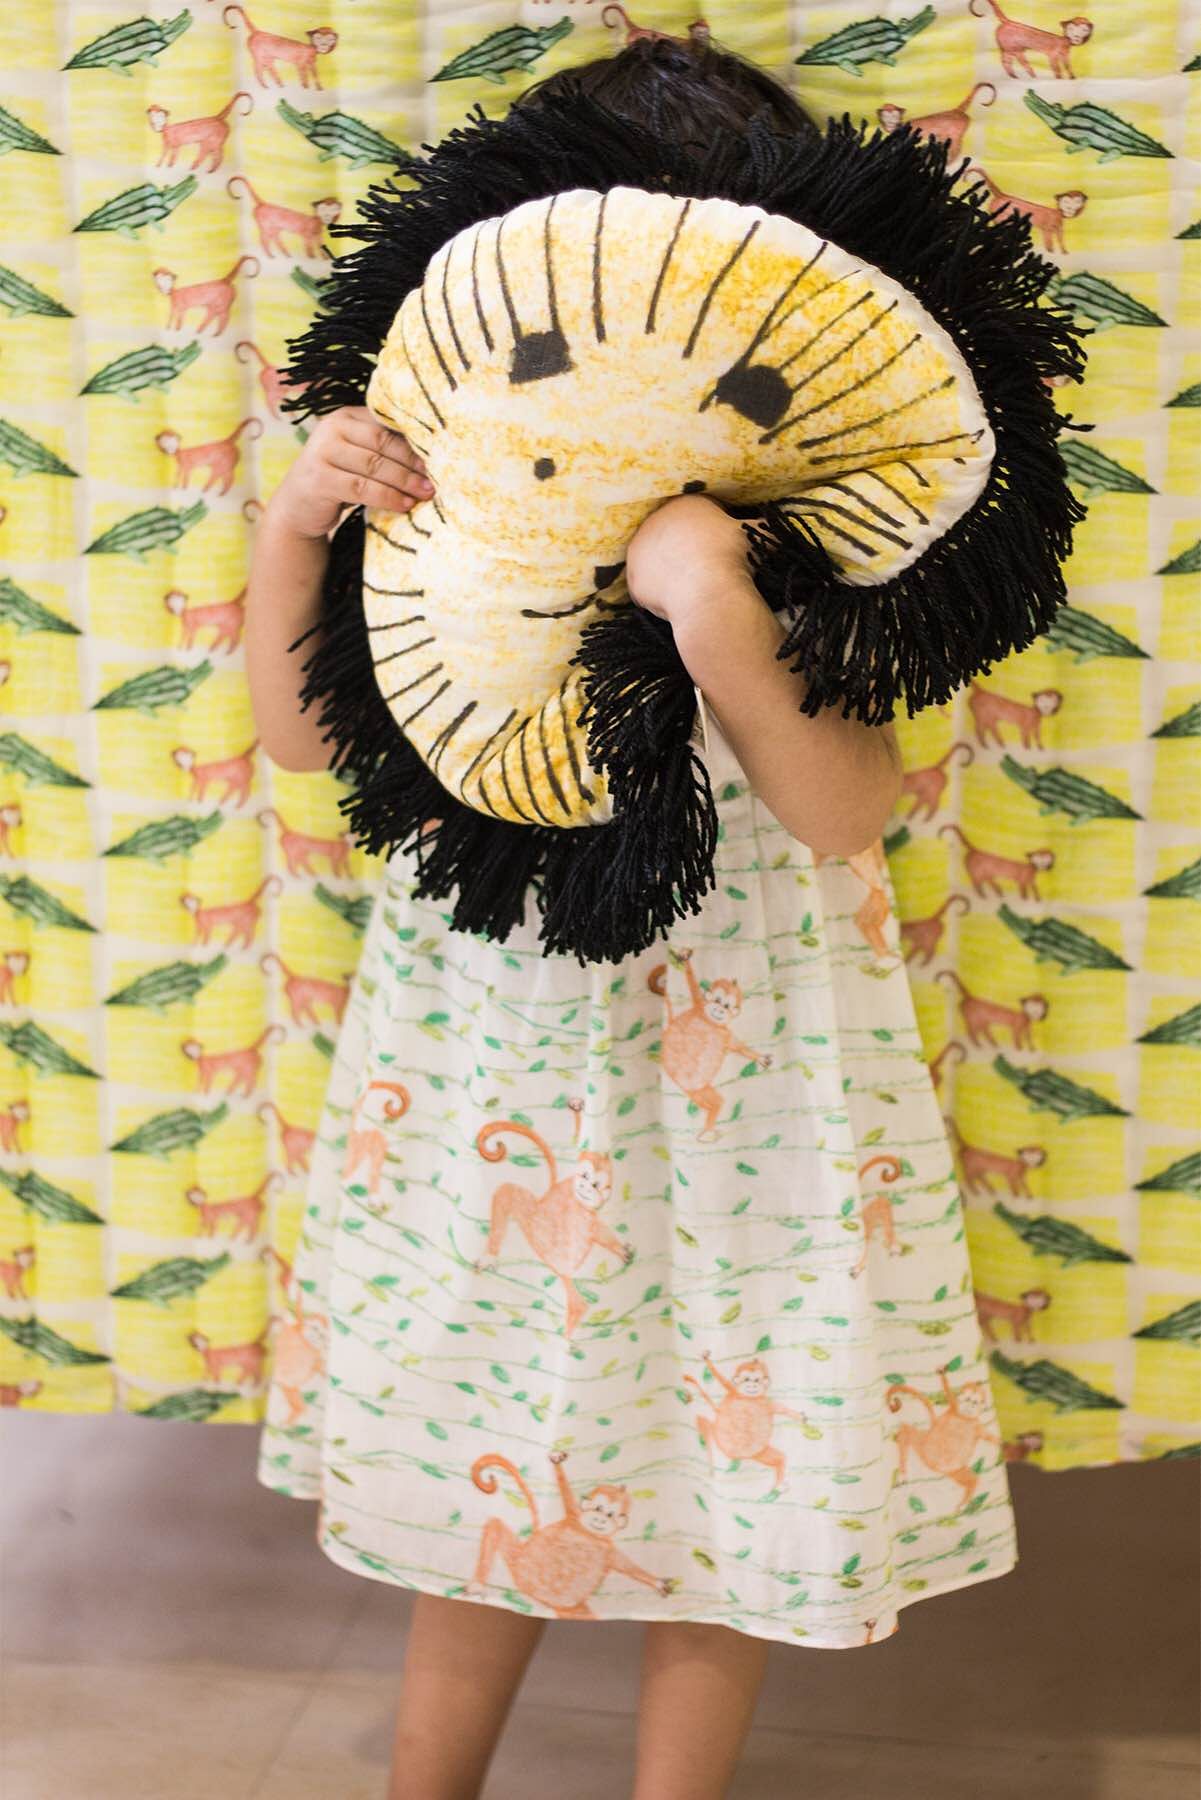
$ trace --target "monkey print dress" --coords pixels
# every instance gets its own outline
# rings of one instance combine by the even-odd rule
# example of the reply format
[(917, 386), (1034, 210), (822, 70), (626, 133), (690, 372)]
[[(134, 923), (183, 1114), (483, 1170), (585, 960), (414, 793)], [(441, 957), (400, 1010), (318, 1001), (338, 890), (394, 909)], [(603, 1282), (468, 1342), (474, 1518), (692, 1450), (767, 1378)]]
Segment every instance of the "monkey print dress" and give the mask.
[(923, 1060), (882, 850), (818, 862), (755, 798), (728, 743), (701, 710), (720, 823), (715, 890), (662, 941), (621, 965), (541, 954), (534, 903), (505, 944), (450, 930), (441, 903), (415, 898), (406, 852), (388, 862), (350, 995), (312, 1160), (302, 1229), (292, 1259), (281, 1258), (272, 1378), (257, 1474), (268, 1488), (318, 1502), (317, 1541), (346, 1569), (402, 1586), (546, 1617), (708, 1621), (795, 1645), (847, 1648), (892, 1635), (905, 1604), (1006, 1573), (1016, 1564), (1014, 1513), (973, 1293), (960, 1194), (935, 1090)]

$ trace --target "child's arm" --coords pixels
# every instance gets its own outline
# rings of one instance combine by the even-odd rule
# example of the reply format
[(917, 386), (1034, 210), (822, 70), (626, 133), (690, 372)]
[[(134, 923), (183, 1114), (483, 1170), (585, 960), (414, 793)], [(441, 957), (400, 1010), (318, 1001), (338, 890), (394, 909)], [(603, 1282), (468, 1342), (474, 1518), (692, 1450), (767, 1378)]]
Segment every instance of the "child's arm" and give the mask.
[(257, 531), (247, 596), (245, 635), (245, 662), (258, 738), (269, 757), (282, 768), (293, 771), (326, 769), (334, 750), (317, 727), (318, 705), (301, 712), (302, 666), (317, 646), (317, 633), (289, 655), (288, 648), (319, 618), (321, 589), (329, 553), (329, 535), (346, 507), (361, 504), (402, 512), (433, 492), (420, 459), (404, 437), (383, 427), (365, 407), (345, 407), (322, 417), (269, 503)]
[(711, 500), (686, 495), (666, 503), (650, 516), (631, 542), (626, 568), (630, 591), (638, 603), (671, 623), (682, 660), (714, 712), (754, 791), (789, 833), (818, 852), (849, 857), (869, 847), (880, 835), (900, 793), (902, 766), (891, 726), (867, 726), (828, 707), (812, 718), (799, 712), (805, 681), (775, 655), (786, 632), (751, 581), (747, 563), (747, 542), (742, 527)]

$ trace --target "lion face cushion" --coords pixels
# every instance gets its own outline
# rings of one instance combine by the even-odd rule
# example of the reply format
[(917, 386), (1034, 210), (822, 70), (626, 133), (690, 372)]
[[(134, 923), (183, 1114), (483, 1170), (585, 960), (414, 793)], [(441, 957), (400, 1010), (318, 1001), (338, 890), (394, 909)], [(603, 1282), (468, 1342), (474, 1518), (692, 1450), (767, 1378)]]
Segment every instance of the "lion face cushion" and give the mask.
[(367, 405), (421, 451), (438, 496), (405, 514), (370, 514), (364, 561), (364, 606), (378, 684), (398, 727), (452, 795), (498, 820), (563, 827), (602, 823), (613, 815), (605, 772), (591, 765), (581, 718), (585, 672), (573, 665), (585, 627), (630, 603), (622, 572), (627, 544), (650, 511), (673, 494), (696, 491), (739, 504), (784, 500), (810, 527), (846, 582), (876, 584), (912, 564), (980, 495), (992, 463), (993, 437), (970, 371), (946, 332), (895, 282), (795, 221), (717, 198), (695, 200), (619, 187), (604, 193), (577, 190), (526, 203), (454, 236), (398, 310), (367, 391)]
[(810, 140), (778, 140), (760, 123), (698, 164), (581, 97), (454, 133), (415, 173), (413, 190), (385, 190), (366, 206), (365, 248), (336, 264), (329, 299), (292, 362), (308, 412), (362, 399), (425, 459), (436, 494), (407, 513), (359, 512), (335, 534), (319, 646), (307, 664), (306, 700), (320, 698), (353, 792), (342, 804), (368, 848), (414, 847), (420, 893), (456, 896), (454, 925), (503, 938), (535, 894), (546, 948), (598, 961), (648, 945), (711, 886), (716, 819), (706, 771), (691, 745), (696, 696), (667, 627), (630, 601), (623, 570), (630, 538), (653, 509), (677, 493), (702, 492), (749, 520), (753, 579), (787, 627), (780, 653), (805, 678), (803, 710), (836, 703), (871, 723), (934, 701), (1048, 624), (1063, 594), (1059, 566), (1080, 509), (1064, 482), (1046, 376), (1078, 369), (1070, 321), (1035, 303), (1052, 270), (1029, 250), (1027, 228), (952, 195), (943, 148), (900, 132), (865, 140), (845, 122)]

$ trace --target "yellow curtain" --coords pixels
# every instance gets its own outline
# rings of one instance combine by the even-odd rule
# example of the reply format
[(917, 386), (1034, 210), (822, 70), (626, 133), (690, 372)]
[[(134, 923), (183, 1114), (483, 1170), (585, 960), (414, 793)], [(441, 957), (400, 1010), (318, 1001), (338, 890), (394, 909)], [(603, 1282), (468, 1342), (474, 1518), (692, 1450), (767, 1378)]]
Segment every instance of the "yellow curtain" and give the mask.
[[(593, 0), (534, 0), (523, 6), (426, 0), (178, 0), (52, 0), (2, 11), (0, 420), (0, 1400), (29, 1409), (255, 1421), (265, 1386), (209, 1379), (205, 1348), (262, 1341), (275, 1284), (300, 1228), (307, 1148), (381, 867), (344, 838), (335, 778), (282, 773), (257, 749), (239, 642), (252, 521), (299, 447), (271, 383), (320, 286), (331, 218), (478, 101), (497, 114), (532, 77), (617, 46), (636, 27), (684, 34), (692, 6), (648, 0), (636, 14)], [(1058, 268), (1057, 297), (1094, 328), (1087, 383), (1060, 398), (1087, 431), (1064, 439), (1070, 478), (1092, 505), (1070, 568), (1071, 602), (1049, 640), (996, 668), (950, 707), (903, 726), (909, 786), (887, 839), (925, 1041), (958, 1142), (977, 1299), (1009, 1454), (1052, 1469), (1200, 1453), (1201, 889), (1198, 642), (1201, 215), (1198, 114), (1186, 107), (1201, 61), (1201, 17), (1188, 0), (1067, 20), (1050, 0), (963, 1), (723, 0), (705, 9), (713, 36), (785, 76), (814, 112), (916, 119), (953, 136), (999, 197), (1013, 197)]]

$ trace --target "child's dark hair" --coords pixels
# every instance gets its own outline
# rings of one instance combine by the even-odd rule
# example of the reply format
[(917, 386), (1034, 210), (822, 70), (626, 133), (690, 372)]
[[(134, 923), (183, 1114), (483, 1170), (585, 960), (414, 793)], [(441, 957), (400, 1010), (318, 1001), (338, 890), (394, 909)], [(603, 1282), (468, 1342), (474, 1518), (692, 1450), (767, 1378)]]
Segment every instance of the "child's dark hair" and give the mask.
[(818, 125), (783, 84), (761, 68), (713, 42), (707, 35), (694, 32), (684, 39), (648, 35), (631, 41), (619, 52), (565, 68), (530, 85), (517, 100), (516, 106), (536, 105), (540, 95), (584, 93), (621, 116), (685, 146), (708, 147), (715, 129), (744, 130), (752, 118), (762, 114), (776, 133), (792, 136), (816, 134)]

